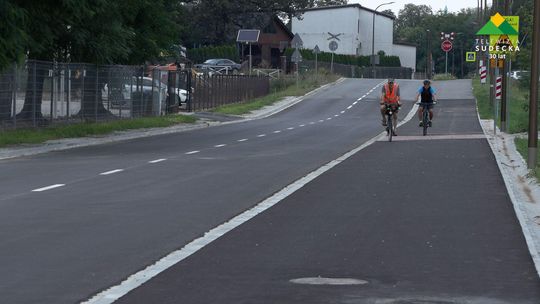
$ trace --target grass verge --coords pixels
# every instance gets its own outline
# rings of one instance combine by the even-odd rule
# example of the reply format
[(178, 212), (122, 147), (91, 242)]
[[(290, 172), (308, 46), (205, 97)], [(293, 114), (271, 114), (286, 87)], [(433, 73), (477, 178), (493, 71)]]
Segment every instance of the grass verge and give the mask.
[(4, 131), (0, 131), (0, 147), (22, 144), (36, 144), (55, 139), (83, 137), (87, 136), (108, 134), (117, 131), (122, 131), (126, 130), (172, 126), (177, 124), (186, 123), (193, 123), (197, 120), (194, 117), (182, 115), (171, 115), (162, 117), (151, 117), (128, 120), (122, 120), (100, 123), (82, 123), (57, 126), (53, 126), (41, 129), (21, 129)]
[[(527, 162), (528, 156), (528, 139), (516, 137), (515, 140), (515, 144), (518, 151)], [(537, 162), (535, 168), (535, 169), (530, 170), (530, 175), (536, 177), (537, 182), (538, 181), (540, 180), (540, 150), (538, 150), (537, 155)]]
[(232, 104), (218, 107), (212, 110), (214, 112), (232, 115), (240, 115), (250, 113), (250, 112), (272, 104), (288, 96), (302, 96), (311, 91), (323, 85), (336, 81), (340, 77), (321, 70), (318, 75), (308, 74), (302, 75), (302, 76), (297, 87), (296, 78), (292, 77), (281, 78), (277, 80), (273, 80), (271, 84), (271, 94), (243, 103)]
[[(520, 87), (517, 83), (512, 81), (509, 87), (508, 103), (509, 109), (509, 115), (508, 119), (510, 123), (508, 133), (519, 133), (528, 131), (529, 107), (529, 96), (527, 90)], [(494, 115), (494, 109), (492, 104), (489, 99), (490, 95), (489, 90), (489, 84), (481, 85), (479, 78), (473, 79), (473, 91), (478, 103), (478, 108), (481, 119), (493, 119)], [(498, 125), (500, 126), (500, 121), (498, 121)], [(499, 113), (500, 111), (500, 103), (499, 105)]]

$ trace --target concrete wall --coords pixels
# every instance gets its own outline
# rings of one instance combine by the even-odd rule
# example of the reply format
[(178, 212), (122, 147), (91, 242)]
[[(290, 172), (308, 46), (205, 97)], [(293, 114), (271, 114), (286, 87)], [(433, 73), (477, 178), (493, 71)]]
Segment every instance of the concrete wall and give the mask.
[(393, 46), (393, 50), (391, 54), (392, 55), (398, 56), (400, 57), (401, 65), (404, 67), (409, 67), (413, 69), (414, 70), (416, 70), (416, 47), (412, 46), (394, 44)]

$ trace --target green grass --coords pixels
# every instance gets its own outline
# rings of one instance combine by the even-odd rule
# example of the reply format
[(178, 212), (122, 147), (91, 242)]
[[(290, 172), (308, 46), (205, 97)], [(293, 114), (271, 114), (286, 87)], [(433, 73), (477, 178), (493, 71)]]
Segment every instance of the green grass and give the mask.
[[(528, 113), (529, 104), (528, 91), (526, 89), (519, 87), (517, 83), (511, 81), (509, 88), (508, 102), (509, 110), (509, 115), (508, 119), (510, 123), (508, 133), (517, 133), (526, 132), (528, 128), (529, 111)], [(479, 79), (475, 78), (473, 81), (473, 91), (478, 103), (479, 114), (482, 119), (493, 119), (494, 115), (494, 110), (489, 98), (489, 84), (481, 85)], [(500, 102), (499, 104), (499, 112), (500, 110)]]
[(161, 127), (166, 127), (183, 123), (193, 123), (197, 120), (194, 117), (182, 115), (169, 115), (171, 116), (142, 118), (129, 120), (120, 120), (102, 123), (82, 123), (57, 126), (53, 126), (41, 129), (21, 129), (4, 131), (0, 131), (0, 147), (23, 144), (35, 144), (42, 143), (48, 140), (67, 138), (73, 138), (97, 135), (102, 135), (111, 133), (115, 131)]
[(272, 104), (288, 96), (301, 96), (325, 84), (333, 82), (337, 80), (339, 76), (322, 71), (318, 76), (310, 74), (302, 75), (302, 76), (297, 87), (295, 78), (280, 78), (282, 79), (272, 81), (271, 88), (272, 93), (268, 95), (247, 102), (227, 105), (216, 108), (212, 111), (224, 114), (237, 115), (242, 115)]
[[(516, 137), (515, 140), (515, 144), (518, 151), (527, 162), (528, 156), (528, 140), (529, 139)], [(536, 177), (537, 182), (538, 181), (540, 180), (540, 150), (538, 150), (537, 155), (537, 162), (535, 168), (535, 169), (530, 170), (530, 175)]]

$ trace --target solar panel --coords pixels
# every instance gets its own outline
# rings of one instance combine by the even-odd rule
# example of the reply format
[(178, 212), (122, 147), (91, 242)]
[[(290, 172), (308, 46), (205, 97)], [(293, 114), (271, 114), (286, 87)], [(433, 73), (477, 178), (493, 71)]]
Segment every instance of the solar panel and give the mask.
[(238, 31), (237, 40), (237, 42), (258, 42), (259, 34), (260, 34), (260, 30), (249, 30), (243, 29)]

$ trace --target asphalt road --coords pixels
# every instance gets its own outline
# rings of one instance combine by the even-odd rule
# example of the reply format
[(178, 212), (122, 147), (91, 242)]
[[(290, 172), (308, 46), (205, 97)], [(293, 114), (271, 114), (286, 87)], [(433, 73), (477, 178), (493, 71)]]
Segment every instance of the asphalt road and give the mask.
[[(485, 139), (449, 139), (417, 140), (420, 130), (411, 123), (400, 128), (395, 142), (377, 142), (313, 181), (269, 210), (227, 234), (120, 299), (118, 303), (366, 303), (380, 299), (437, 299), (441, 302), (393, 302), (398, 303), (538, 303), (540, 298), (538, 279), (496, 165)], [(381, 132), (377, 100), (380, 87), (358, 101), (378, 84), (378, 80), (347, 80), (274, 116), (260, 120), (11, 160), (0, 161), (0, 266), (6, 275), (0, 277), (0, 303), (76, 303), (114, 285), (273, 194), (292, 182), (356, 147)], [(458, 99), (441, 102), (437, 110), (440, 117), (430, 131), (441, 135), (477, 136), (481, 132), (475, 117), (469, 82), (440, 83), (440, 97)], [(360, 286), (309, 286), (292, 284), (288, 280), (312, 276), (358, 278), (368, 283)], [(401, 81), (403, 99), (409, 99), (402, 111), (409, 112), (418, 82)], [(473, 300), (478, 302), (455, 302), (460, 299)]]

